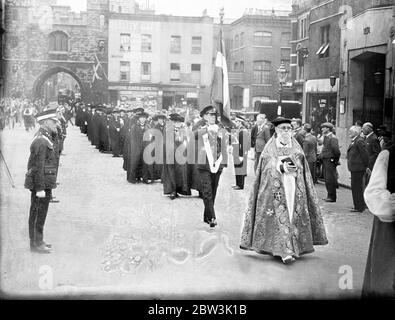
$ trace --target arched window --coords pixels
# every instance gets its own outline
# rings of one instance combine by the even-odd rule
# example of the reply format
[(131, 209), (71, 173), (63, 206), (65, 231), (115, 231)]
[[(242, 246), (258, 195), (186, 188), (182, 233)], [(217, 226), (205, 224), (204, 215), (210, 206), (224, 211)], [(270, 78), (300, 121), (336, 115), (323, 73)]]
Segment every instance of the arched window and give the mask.
[(49, 36), (49, 51), (60, 51), (64, 52), (68, 51), (68, 37), (64, 32), (60, 31), (54, 31), (56, 32), (52, 32)]

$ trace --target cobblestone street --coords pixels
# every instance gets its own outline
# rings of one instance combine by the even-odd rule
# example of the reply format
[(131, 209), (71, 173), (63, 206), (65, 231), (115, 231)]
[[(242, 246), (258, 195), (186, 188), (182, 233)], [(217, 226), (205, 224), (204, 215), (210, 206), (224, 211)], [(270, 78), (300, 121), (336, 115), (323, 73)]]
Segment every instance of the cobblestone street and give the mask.
[[(179, 299), (278, 298), (356, 298), (360, 296), (373, 217), (367, 209), (363, 214), (348, 212), (352, 205), (351, 190), (338, 188), (338, 203), (326, 203), (321, 200), (327, 196), (322, 181), (317, 187), (329, 242), (327, 246), (317, 246), (315, 253), (304, 256), (291, 265), (286, 265), (270, 256), (260, 255), (239, 250), (240, 233), (249, 192), (253, 179), (252, 160), (250, 160), (245, 190), (237, 191), (230, 188), (234, 183), (233, 168), (226, 169), (221, 177), (216, 206), (218, 225), (215, 231), (210, 232), (207, 224), (202, 222), (203, 203), (196, 193), (191, 197), (182, 197), (172, 201), (163, 194), (162, 183), (132, 185), (126, 181), (126, 174), (122, 167), (122, 158), (113, 158), (111, 154), (99, 153), (77, 127), (69, 126), (58, 177), (59, 185), (53, 192), (60, 203), (50, 203), (45, 229), (45, 240), (53, 245), (53, 254), (41, 255), (29, 251), (28, 214), (30, 203), (30, 192), (23, 187), (30, 145), (34, 132), (27, 132), (21, 127), (3, 130), (1, 138), (2, 151), (17, 187), (11, 188), (3, 163), (1, 167), (1, 289), (4, 294), (21, 297), (78, 297)], [(341, 266), (350, 266), (352, 271), (352, 289), (340, 289)], [(43, 286), (43, 275), (53, 279)]]

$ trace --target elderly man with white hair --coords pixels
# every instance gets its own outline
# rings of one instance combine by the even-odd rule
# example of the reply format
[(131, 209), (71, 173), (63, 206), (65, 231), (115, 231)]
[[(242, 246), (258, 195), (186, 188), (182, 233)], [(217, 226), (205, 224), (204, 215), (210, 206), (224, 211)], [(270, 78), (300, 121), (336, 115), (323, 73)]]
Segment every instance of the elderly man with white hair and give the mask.
[(369, 157), (366, 145), (363, 139), (360, 135), (361, 129), (359, 126), (352, 126), (349, 130), (349, 135), (351, 142), (347, 150), (347, 161), (348, 169), (351, 173), (351, 187), (354, 207), (349, 211), (354, 212), (363, 212), (366, 206), (364, 201), (363, 194), (363, 178), (368, 166), (369, 161)]
[(381, 148), (379, 140), (377, 136), (373, 131), (373, 127), (372, 123), (368, 122), (367, 122), (363, 124), (362, 129), (365, 138), (365, 142), (367, 147), (367, 149), (369, 156), (368, 173), (366, 178), (366, 185), (369, 181), (370, 175), (376, 160), (381, 150)]

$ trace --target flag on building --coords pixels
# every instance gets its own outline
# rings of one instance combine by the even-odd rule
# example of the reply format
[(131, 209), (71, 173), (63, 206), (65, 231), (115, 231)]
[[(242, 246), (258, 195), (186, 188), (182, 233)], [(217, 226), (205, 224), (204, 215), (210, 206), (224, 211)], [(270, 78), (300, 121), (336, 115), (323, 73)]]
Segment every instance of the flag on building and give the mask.
[(230, 126), (231, 122), (230, 113), (230, 106), (229, 91), (228, 74), (225, 53), (225, 46), (224, 44), (222, 26), (220, 31), (216, 58), (211, 89), (211, 100), (218, 112), (221, 117), (221, 121), (224, 126)]
[(93, 74), (91, 82), (91, 86), (92, 88), (94, 81), (95, 83), (95, 79), (101, 80), (103, 78), (99, 76), (98, 71), (101, 70), (104, 77), (108, 80), (107, 76), (103, 67), (98, 58), (96, 54), (94, 54), (94, 61), (93, 70)]

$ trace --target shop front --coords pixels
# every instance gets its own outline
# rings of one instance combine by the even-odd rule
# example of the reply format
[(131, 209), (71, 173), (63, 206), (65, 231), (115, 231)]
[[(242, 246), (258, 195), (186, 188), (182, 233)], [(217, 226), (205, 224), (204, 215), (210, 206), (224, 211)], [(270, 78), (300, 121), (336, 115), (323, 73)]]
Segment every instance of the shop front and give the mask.
[(330, 83), (330, 78), (326, 79), (318, 79), (310, 80), (306, 81), (306, 97), (305, 122), (310, 123), (312, 127), (315, 132), (321, 132), (320, 127), (321, 123), (330, 122), (336, 126), (336, 117), (337, 95), (337, 91), (338, 81), (336, 81), (336, 84), (332, 87)]

